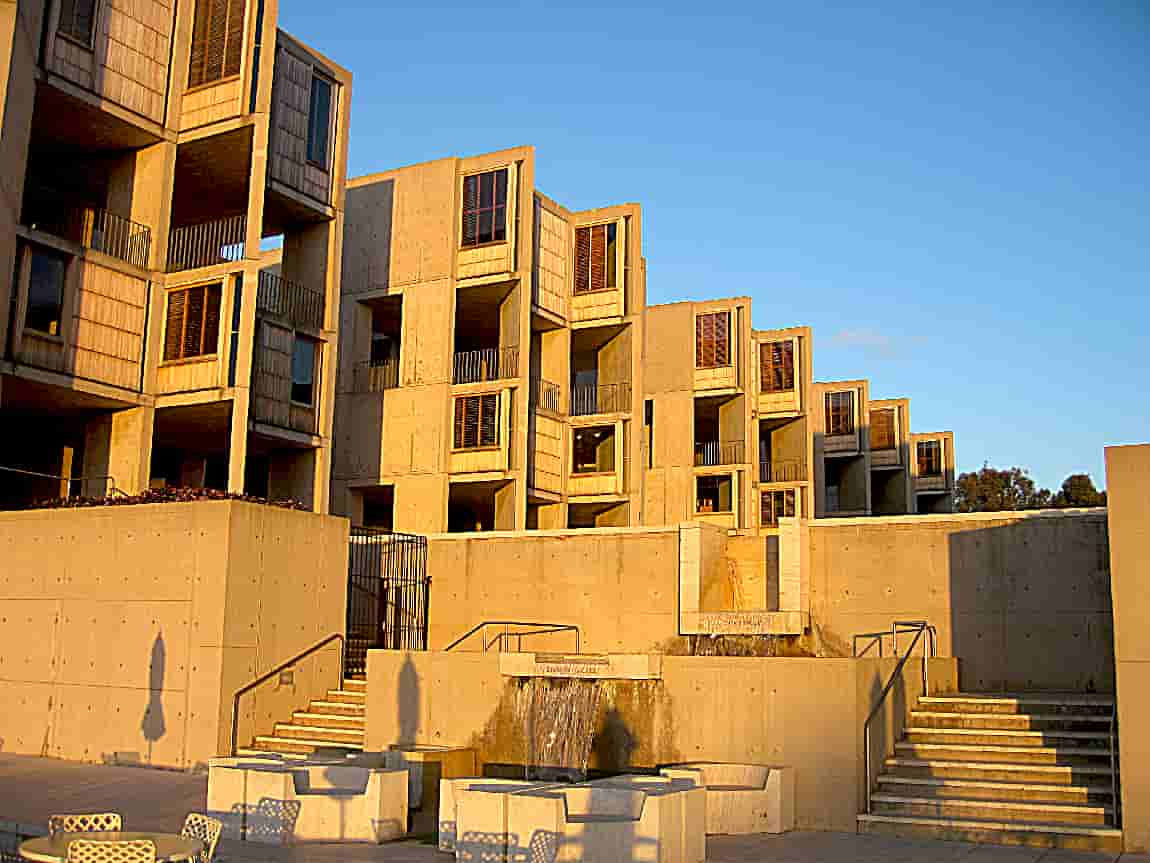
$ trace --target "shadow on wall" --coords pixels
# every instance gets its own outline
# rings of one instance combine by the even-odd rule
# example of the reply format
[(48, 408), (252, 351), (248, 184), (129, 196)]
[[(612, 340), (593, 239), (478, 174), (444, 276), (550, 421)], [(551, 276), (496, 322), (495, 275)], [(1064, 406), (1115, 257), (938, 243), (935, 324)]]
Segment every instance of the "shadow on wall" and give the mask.
[(420, 725), (420, 679), (410, 655), (405, 658), (398, 677), (398, 702), (397, 706), (399, 735), (398, 743), (402, 745), (411, 745), (416, 744)]
[(1084, 692), (1114, 692), (1114, 648), (1106, 515), (1085, 515), (1035, 517), (1008, 524), (953, 533), (948, 536), (951, 653), (960, 659), (960, 688), (970, 691), (1065, 690)]
[(148, 682), (148, 701), (141, 724), (141, 730), (144, 738), (148, 743), (147, 763), (152, 763), (152, 749), (155, 742), (163, 738), (166, 732), (166, 726), (162, 701), (166, 659), (166, 650), (162, 630), (156, 636), (152, 646)]

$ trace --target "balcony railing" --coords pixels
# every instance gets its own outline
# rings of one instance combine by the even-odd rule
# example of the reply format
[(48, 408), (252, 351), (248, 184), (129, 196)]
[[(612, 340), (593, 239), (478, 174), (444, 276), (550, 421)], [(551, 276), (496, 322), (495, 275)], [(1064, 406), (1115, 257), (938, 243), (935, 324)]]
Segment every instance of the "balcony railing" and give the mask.
[(631, 410), (631, 382), (621, 382), (608, 384), (573, 384), (571, 395), (571, 416), (584, 416), (597, 414), (627, 412)]
[(30, 190), (24, 221), (29, 227), (103, 253), (142, 269), (148, 267), (151, 245), (151, 228), (100, 208), (73, 206), (54, 194)]
[(714, 466), (744, 463), (745, 441), (731, 441), (725, 442), (712, 441), (695, 444), (695, 466)]
[(257, 312), (280, 319), (294, 327), (304, 327), (318, 330), (323, 328), (325, 303), (323, 293), (310, 288), (301, 283), (289, 280), (267, 271), (261, 271), (259, 275), (259, 284), (257, 296)]
[(760, 482), (767, 483), (798, 482), (805, 481), (807, 477), (806, 462), (801, 459), (778, 459), (776, 460), (760, 460)]
[(359, 393), (376, 393), (398, 387), (399, 383), (399, 364), (397, 359), (392, 358), (381, 361), (368, 361), (357, 364), (354, 369), (353, 391)]
[(541, 378), (534, 378), (531, 383), (531, 398), (534, 409), (546, 411), (557, 414), (561, 413), (561, 397), (559, 385)]
[(492, 348), (454, 353), (453, 384), (470, 384), (512, 378), (518, 376), (518, 346), (503, 348)]
[(245, 257), (246, 247), (246, 215), (239, 215), (175, 228), (170, 231), (167, 261), (167, 273), (239, 261)]

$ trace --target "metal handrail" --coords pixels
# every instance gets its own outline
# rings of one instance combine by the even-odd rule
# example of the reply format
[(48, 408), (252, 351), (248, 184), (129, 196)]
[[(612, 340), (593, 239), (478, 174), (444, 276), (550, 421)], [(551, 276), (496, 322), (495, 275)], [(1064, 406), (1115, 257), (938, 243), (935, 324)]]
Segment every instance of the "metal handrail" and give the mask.
[[(891, 634), (896, 638), (899, 630), (906, 632), (915, 631), (915, 635), (906, 652), (900, 659), (864, 723), (863, 736), (867, 815), (872, 813), (872, 799), (870, 752), (870, 728), (871, 724), (880, 711), (888, 695), (924, 633), (929, 633), (927, 641), (929, 650), (924, 649), (922, 660), (922, 668), (923, 696), (929, 693), (928, 659), (934, 655), (935, 645), (935, 628), (926, 621), (895, 621), (892, 625)], [(865, 637), (877, 635), (873, 633), (860, 636)]]
[(1118, 766), (1115, 745), (1115, 728), (1117, 720), (1117, 700), (1112, 707), (1109, 728), (1109, 746), (1111, 766), (1112, 792), (1112, 810), (1115, 828), (1120, 829), (1122, 825), (1121, 801), (1118, 789)]
[(71, 483), (104, 480), (108, 480), (107, 497), (118, 494), (126, 496), (126, 493), (117, 488), (113, 475), (96, 475), (76, 477), (69, 477), (16, 468), (0, 465), (0, 471), (41, 478), (65, 481), (69, 482), (69, 496), (71, 492)]
[[(863, 658), (876, 643), (878, 647), (878, 657), (883, 658), (882, 639), (887, 636), (892, 637), (894, 655), (897, 655), (897, 639), (900, 632), (907, 633), (914, 632), (925, 625), (928, 630), (930, 656), (935, 656), (937, 644), (937, 629), (925, 621), (894, 621), (890, 630), (857, 634), (852, 637), (852, 658)], [(869, 639), (868, 643), (860, 653), (858, 647), (859, 639)]]
[(238, 745), (239, 701), (242, 696), (273, 677), (296, 664), (334, 641), (340, 641), (340, 651), (338, 669), (339, 677), (339, 684), (342, 684), (346, 644), (344, 633), (333, 633), (290, 659), (278, 665), (236, 692), (233, 698), (233, 705), (231, 743), (231, 756), (237, 755)]
[(450, 651), (477, 633), (489, 626), (513, 626), (542, 627), (541, 631), (535, 632), (511, 633), (505, 632), (501, 633), (489, 643), (484, 638), (484, 653), (497, 640), (501, 640), (506, 637), (553, 633), (554, 632), (573, 631), (575, 635), (576, 653), (581, 652), (581, 635), (579, 627), (575, 625), (538, 622), (491, 620), (477, 624), (447, 646), (443, 651)]

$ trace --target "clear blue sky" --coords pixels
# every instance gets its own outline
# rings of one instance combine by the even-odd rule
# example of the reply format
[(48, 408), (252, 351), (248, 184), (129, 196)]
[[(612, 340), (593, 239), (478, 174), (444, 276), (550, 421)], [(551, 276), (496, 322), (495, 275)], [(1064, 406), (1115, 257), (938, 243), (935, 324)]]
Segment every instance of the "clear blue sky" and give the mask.
[(357, 2), (281, 0), (281, 26), (330, 55), (355, 73), (350, 171), (353, 176), (449, 155), (467, 155), (523, 144), (536, 145), (538, 188), (575, 209), (626, 201), (643, 203), (650, 303), (738, 294), (752, 295), (757, 328), (803, 324), (814, 327), (817, 379), (868, 377), (873, 397), (909, 396), (916, 430), (953, 429), (960, 468), (1023, 465), (1041, 484), (1056, 487), (1068, 473), (1086, 471), (1103, 486), (1103, 446), (1150, 440), (1150, 8), (1147, 2), (1005, 3), (839, 5), (757, 2), (703, 3)]

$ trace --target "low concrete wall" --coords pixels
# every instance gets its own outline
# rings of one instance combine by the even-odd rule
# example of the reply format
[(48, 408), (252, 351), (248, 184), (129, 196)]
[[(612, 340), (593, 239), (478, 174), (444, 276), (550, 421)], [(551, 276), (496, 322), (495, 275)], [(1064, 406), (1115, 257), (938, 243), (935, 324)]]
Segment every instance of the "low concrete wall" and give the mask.
[(853, 634), (889, 629), (893, 620), (927, 619), (939, 629), (939, 655), (958, 657), (962, 663), (962, 687), (971, 690), (1020, 689), (1066, 689), (1080, 691), (1114, 691), (1113, 635), (1106, 509), (822, 520), (809, 522), (810, 612), (820, 655), (850, 655)]
[[(0, 750), (90, 761), (119, 758), (172, 767), (190, 767), (226, 750), (229, 744), (233, 693), (262, 672), (344, 626), (348, 522), (341, 519), (233, 501), (0, 513), (0, 715)], [(334, 652), (300, 668), (291, 685), (269, 684), (243, 700), (242, 740), (338, 679)]]
[[(661, 681), (604, 681), (589, 767), (617, 771), (695, 760), (751, 762), (795, 767), (797, 824), (804, 829), (852, 831), (863, 801), (863, 723), (895, 665), (895, 660), (736, 658), (664, 656)], [(518, 696), (525, 682), (500, 675), (498, 653), (371, 651), (368, 656), (367, 749), (385, 749), (394, 742), (474, 747), (488, 775), (527, 763), (526, 717)], [(905, 668), (874, 728), (872, 762), (876, 767), (883, 752), (890, 751), (903, 726), (906, 710), (921, 691), (921, 664), (913, 661)], [(953, 691), (958, 677), (956, 660), (931, 660), (931, 692)]]
[(1115, 646), (1122, 807), (1125, 850), (1129, 852), (1150, 852), (1150, 737), (1145, 733), (1147, 712), (1150, 708), (1150, 592), (1147, 585), (1150, 574), (1150, 445), (1106, 448)]

